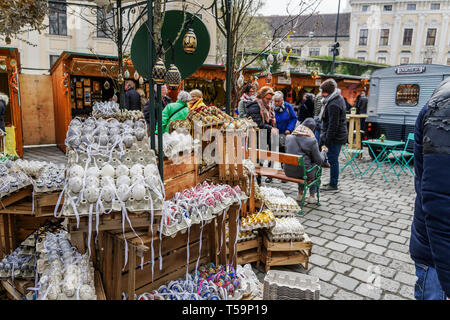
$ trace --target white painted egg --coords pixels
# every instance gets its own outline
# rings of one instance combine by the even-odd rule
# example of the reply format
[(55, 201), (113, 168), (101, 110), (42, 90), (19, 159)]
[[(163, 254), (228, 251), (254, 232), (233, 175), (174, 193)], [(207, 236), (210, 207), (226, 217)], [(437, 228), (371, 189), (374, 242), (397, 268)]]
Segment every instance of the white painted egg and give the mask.
[(156, 175), (158, 173), (158, 169), (156, 165), (154, 164), (148, 164), (150, 165), (146, 165), (144, 169), (144, 176), (147, 177)]
[(117, 177), (124, 176), (128, 176), (129, 174), (129, 168), (125, 165), (122, 164), (120, 165), (116, 168), (116, 175)]
[(113, 178), (115, 174), (115, 170), (113, 166), (109, 164), (106, 165), (102, 167), (104, 168), (101, 169), (101, 173), (103, 177), (106, 176), (112, 177)]
[(86, 172), (86, 176), (92, 176), (98, 178), (100, 174), (100, 170), (96, 167), (91, 167), (89, 168), (88, 168)]
[(130, 175), (133, 176), (142, 176), (143, 174), (143, 166), (140, 164), (136, 164), (132, 166), (130, 170)]
[(84, 169), (79, 165), (73, 165), (69, 170), (69, 176), (72, 177), (83, 177), (84, 175)]
[(139, 201), (144, 199), (145, 193), (146, 195), (146, 190), (144, 186), (142, 184), (138, 184), (134, 186), (132, 190), (132, 196), (134, 199)]
[(124, 175), (119, 177), (118, 177), (116, 182), (117, 186), (125, 185), (128, 186), (131, 184), (131, 180), (130, 177)]
[(81, 190), (83, 185), (81, 177), (76, 176), (69, 179), (69, 186), (68, 184), (69, 190), (70, 190), (75, 193), (79, 193)]
[(102, 201), (111, 202), (115, 197), (115, 191), (113, 186), (109, 185), (103, 188), (101, 198)]
[(111, 185), (112, 186), (116, 185), (115, 184), (115, 182), (113, 178), (109, 176), (105, 176), (101, 178), (101, 185), (102, 187)]
[(86, 179), (86, 184), (85, 182), (86, 187), (93, 187), (98, 188), (100, 183), (99, 178), (98, 178), (94, 176), (88, 176)]
[(88, 186), (84, 193), (84, 197), (88, 202), (93, 203), (94, 203), (98, 200), (99, 196), (99, 191), (98, 187)]
[(126, 201), (129, 199), (130, 195), (130, 187), (127, 185), (123, 184), (118, 187), (117, 192), (118, 196), (121, 201)]

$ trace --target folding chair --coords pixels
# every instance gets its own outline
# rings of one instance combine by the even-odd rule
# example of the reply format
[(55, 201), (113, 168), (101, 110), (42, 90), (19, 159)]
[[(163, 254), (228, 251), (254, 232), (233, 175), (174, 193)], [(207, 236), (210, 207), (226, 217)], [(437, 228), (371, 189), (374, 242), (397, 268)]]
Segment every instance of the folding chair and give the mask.
[[(404, 169), (406, 166), (414, 177), (414, 173), (411, 168), (409, 164), (414, 157), (414, 154), (407, 151), (406, 152), (409, 143), (411, 140), (413, 144), (414, 142), (414, 133), (409, 133), (407, 139), (405, 146), (403, 150), (392, 150), (391, 153), (394, 157), (395, 159), (391, 166), (394, 166), (397, 162), (400, 166), (402, 172), (405, 172)], [(405, 156), (409, 156), (409, 160), (406, 160)]]
[(357, 177), (362, 174), (362, 172), (359, 167), (355, 160), (358, 156), (362, 155), (363, 151), (363, 149), (348, 149), (348, 144), (347, 144), (343, 147), (342, 151), (347, 160), (347, 163), (341, 169), (339, 173), (341, 173), (349, 164), (352, 169), (352, 170), (356, 177)]

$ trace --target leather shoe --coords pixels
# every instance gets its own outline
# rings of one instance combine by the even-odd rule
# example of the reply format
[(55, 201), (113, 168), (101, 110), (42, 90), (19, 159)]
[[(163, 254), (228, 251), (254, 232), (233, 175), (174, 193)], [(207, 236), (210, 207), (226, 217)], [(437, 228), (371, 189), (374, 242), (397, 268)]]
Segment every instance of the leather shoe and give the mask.
[(338, 191), (338, 187), (337, 186), (333, 186), (329, 184), (325, 185), (319, 190), (324, 191)]

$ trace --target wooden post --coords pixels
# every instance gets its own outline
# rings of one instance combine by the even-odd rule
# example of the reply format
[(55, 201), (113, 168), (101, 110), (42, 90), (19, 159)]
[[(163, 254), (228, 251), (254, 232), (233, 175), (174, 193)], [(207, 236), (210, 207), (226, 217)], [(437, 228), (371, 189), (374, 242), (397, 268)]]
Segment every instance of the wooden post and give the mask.
[(229, 214), (228, 224), (229, 230), (229, 244), (228, 242), (229, 250), (229, 259), (228, 263), (233, 265), (235, 269), (236, 268), (237, 262), (237, 254), (235, 246), (236, 240), (238, 236), (237, 223), (236, 221), (239, 215), (239, 211), (238, 206), (234, 205), (230, 207)]
[(7, 214), (3, 214), (3, 222), (4, 230), (5, 248), (5, 252), (6, 254), (10, 254), (11, 253), (10, 232), (9, 219), (9, 215)]
[[(217, 256), (217, 261), (216, 265), (219, 264), (226, 264), (227, 257), (226, 256), (226, 251), (227, 253), (226, 246), (226, 241), (225, 224), (223, 218), (225, 217), (221, 216), (220, 215), (217, 219), (218, 224), (217, 228), (218, 242), (218, 248), (220, 252)], [(227, 213), (223, 213), (224, 216)]]
[(133, 245), (129, 244), (129, 253), (128, 266), (129, 264), (128, 271), (128, 300), (134, 300), (135, 289), (136, 271), (136, 247)]

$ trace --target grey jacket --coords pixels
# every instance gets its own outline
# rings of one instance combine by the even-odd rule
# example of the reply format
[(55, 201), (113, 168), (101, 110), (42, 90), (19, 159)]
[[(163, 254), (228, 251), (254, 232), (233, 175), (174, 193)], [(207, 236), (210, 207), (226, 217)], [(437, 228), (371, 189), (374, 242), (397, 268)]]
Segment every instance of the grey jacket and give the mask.
[[(303, 155), (306, 169), (309, 169), (315, 165), (322, 165), (324, 161), (325, 157), (325, 152), (320, 152), (318, 144), (316, 139), (308, 136), (288, 135), (286, 138), (286, 153), (296, 155)], [(303, 179), (304, 175), (303, 170), (299, 167), (294, 165), (284, 164), (284, 171), (286, 176), (294, 178)], [(314, 171), (307, 174), (309, 180), (314, 179)]]

